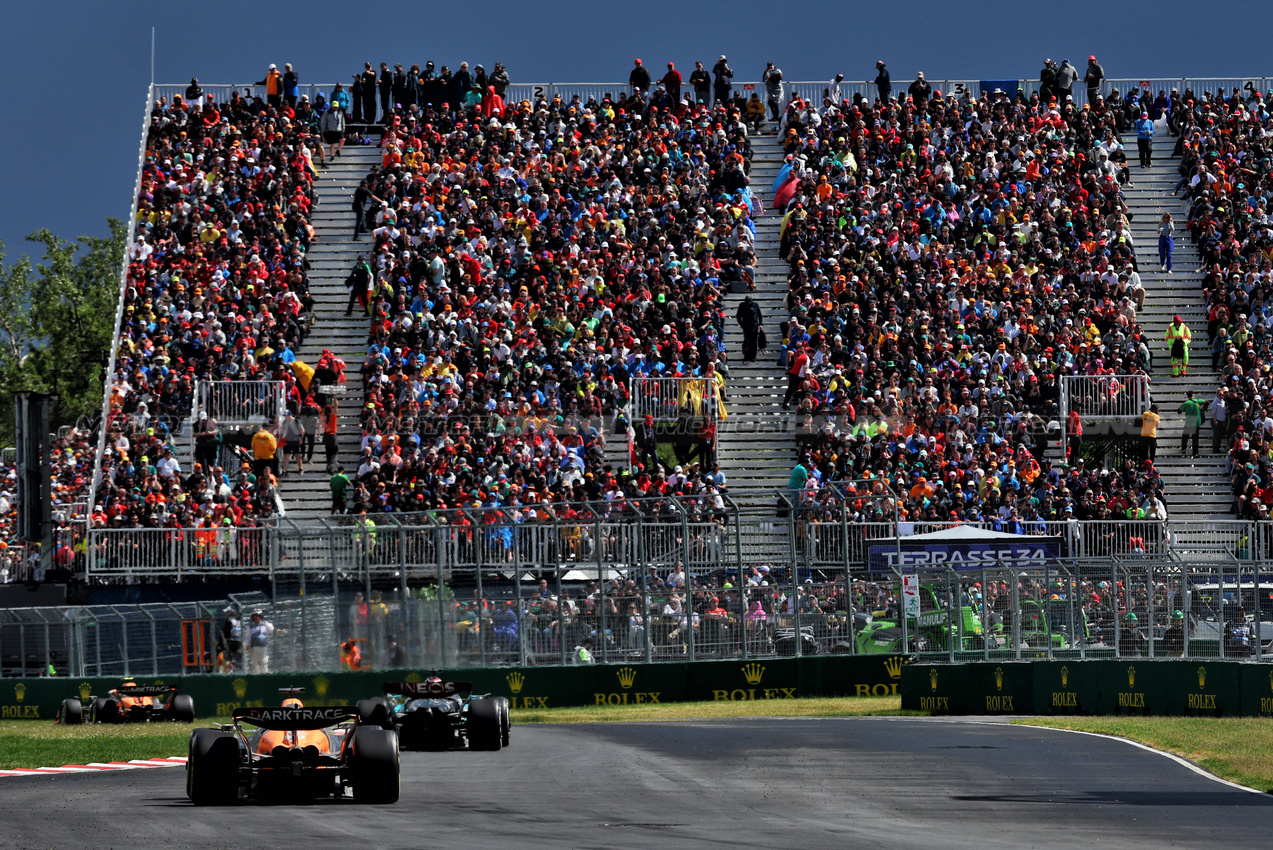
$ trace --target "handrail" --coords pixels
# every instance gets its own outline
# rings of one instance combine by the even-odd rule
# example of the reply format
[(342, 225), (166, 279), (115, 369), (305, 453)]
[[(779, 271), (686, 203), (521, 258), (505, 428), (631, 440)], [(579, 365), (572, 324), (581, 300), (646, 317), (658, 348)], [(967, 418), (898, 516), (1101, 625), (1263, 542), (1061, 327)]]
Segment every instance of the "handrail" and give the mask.
[(137, 224), (140, 192), (146, 154), (151, 110), (155, 85), (151, 83), (148, 90), (139, 145), (138, 164), (120, 271), (120, 290), (106, 372), (103, 384), (102, 410), (92, 484), (88, 496), (88, 516), (94, 513), (96, 494), (101, 482), (102, 466), (107, 435), (111, 396), (128, 286), (128, 272), (130, 261), (130, 252)]

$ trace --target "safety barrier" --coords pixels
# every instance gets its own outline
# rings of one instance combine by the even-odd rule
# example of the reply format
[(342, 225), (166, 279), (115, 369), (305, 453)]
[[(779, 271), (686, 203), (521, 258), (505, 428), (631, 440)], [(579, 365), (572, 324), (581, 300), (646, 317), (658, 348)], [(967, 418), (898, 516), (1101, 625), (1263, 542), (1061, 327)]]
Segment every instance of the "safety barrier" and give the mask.
[(902, 667), (901, 692), (903, 709), (955, 715), (992, 714), (1256, 717), (1273, 717), (1273, 679), (1267, 667), (1233, 662), (1130, 661), (1038, 661), (1029, 663), (977, 663), (950, 665), (913, 664)]
[[(280, 687), (302, 687), (308, 705), (346, 704), (381, 695), (382, 684), (389, 681), (419, 681), (433, 675), (473, 682), (474, 692), (506, 697), (514, 711), (587, 705), (622, 705), (695, 701), (758, 701), (820, 696), (882, 696), (898, 694), (905, 660), (898, 655), (862, 657), (825, 657), (769, 660), (764, 662), (717, 661), (650, 664), (619, 664), (548, 668), (538, 667), (439, 669), (411, 667), (301, 675), (186, 675), (134, 678), (138, 684), (163, 683), (193, 698), (198, 716), (227, 716), (240, 707), (278, 704)], [(52, 720), (64, 699), (102, 696), (121, 684), (122, 676), (76, 676), (63, 678), (29, 678), (5, 680), (0, 685), (0, 718)]]

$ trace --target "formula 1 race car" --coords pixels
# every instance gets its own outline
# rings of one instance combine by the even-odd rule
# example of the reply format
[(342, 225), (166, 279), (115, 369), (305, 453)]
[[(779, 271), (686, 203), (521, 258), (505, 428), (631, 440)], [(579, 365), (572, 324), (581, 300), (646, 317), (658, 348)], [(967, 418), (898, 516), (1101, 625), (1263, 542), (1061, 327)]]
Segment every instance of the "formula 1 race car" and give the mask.
[[(186, 774), (186, 794), (196, 806), (231, 805), (241, 800), (296, 802), (328, 798), (343, 799), (349, 789), (357, 803), (386, 804), (398, 802), (400, 794), (400, 761), (397, 735), (391, 730), (359, 724), (356, 706), (328, 706), (306, 707), (294, 695), (304, 689), (284, 689), (290, 695), (279, 707), (249, 707), (234, 710), (233, 723), (191, 732)], [(254, 731), (245, 731), (244, 726), (254, 727)]]
[(126, 681), (122, 686), (111, 690), (105, 697), (89, 696), (87, 713), (84, 701), (77, 697), (65, 699), (57, 714), (56, 722), (72, 725), (83, 723), (121, 723), (163, 721), (193, 722), (195, 718), (194, 704), (192, 696), (179, 694), (176, 686), (156, 685), (139, 686), (134, 681)]
[(432, 676), (422, 682), (390, 682), (383, 685), (384, 697), (359, 701), (357, 706), (362, 723), (372, 723), (396, 730), (404, 750), (441, 750), (466, 748), (474, 750), (495, 751), (510, 744), (509, 706), (506, 697), (474, 696), (472, 682), (447, 681)]

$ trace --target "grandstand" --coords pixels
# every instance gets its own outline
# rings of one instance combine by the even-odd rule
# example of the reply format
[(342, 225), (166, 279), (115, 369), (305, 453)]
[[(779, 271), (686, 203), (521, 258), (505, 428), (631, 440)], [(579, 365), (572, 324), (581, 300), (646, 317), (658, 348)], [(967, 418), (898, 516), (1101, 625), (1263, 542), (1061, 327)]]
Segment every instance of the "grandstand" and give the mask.
[[(1232, 553), (1264, 533), (1245, 524), (1265, 518), (1261, 363), (1213, 371), (1201, 331), (1218, 325), (1213, 308), (1262, 307), (1267, 273), (1237, 268), (1243, 296), (1217, 288), (1245, 258), (1259, 259), (1265, 231), (1242, 224), (1249, 243), (1222, 245), (1225, 211), (1194, 186), (1187, 204), (1174, 198), (1177, 135), (1156, 136), (1156, 169), (1120, 168), (1131, 143), (1128, 97), (1140, 80), (1105, 80), (1102, 102), (1039, 102), (1033, 81), (1022, 81), (1018, 99), (975, 81), (945, 80), (881, 107), (867, 83), (841, 83), (841, 102), (826, 102), (826, 83), (788, 83), (783, 120), (750, 125), (742, 87), (730, 109), (633, 99), (627, 84), (519, 84), (446, 117), (430, 102), (402, 107), (389, 126), (354, 129), (367, 140), (320, 164), (314, 131), (333, 87), (307, 86), (297, 112), (283, 119), (255, 101), (252, 86), (204, 86), (205, 103), (177, 108), (185, 86), (158, 86), (149, 94), (129, 252), (92, 482), (80, 463), (64, 500), (83, 505), (75, 532), (85, 573), (142, 574), (151, 564), (110, 565), (123, 532), (187, 539), (197, 565), (221, 536), (331, 534), (354, 520), (332, 515), (322, 438), (304, 476), (256, 462), (253, 434), (272, 419), (305, 418), (330, 400), (336, 409), (336, 460), (350, 472), (350, 510), (397, 514), (412, 529), (456, 517), (509, 529), (599, 502), (663, 500), (652, 516), (710, 508), (724, 532), (715, 565), (745, 557), (775, 563), (807, 557), (787, 506), (819, 505), (846, 523), (886, 522), (835, 489), (848, 480), (879, 475), (902, 496), (902, 519), (915, 524), (965, 522), (1020, 532), (1121, 526), (1127, 518), (1172, 530), (1153, 537), (1183, 553), (1212, 547)], [(1207, 149), (1209, 127), (1264, 120), (1243, 80), (1152, 80), (1146, 107)], [(1215, 452), (1204, 428), (1202, 458), (1180, 456), (1178, 407), (1187, 388), (1207, 402), (1221, 381), (1244, 403)], [(1137, 441), (1140, 408), (1096, 409), (1083, 388), (1115, 376), (1163, 409), (1157, 462), (1145, 464)], [(744, 363), (735, 312), (746, 293), (761, 307), (770, 347)], [(1194, 363), (1186, 378), (1170, 378), (1166, 323), (1177, 313), (1194, 329)], [(1180, 221), (1175, 275), (1152, 271), (1156, 220), (1167, 209)], [(346, 281), (360, 254), (369, 257), (371, 318), (345, 315)], [(672, 411), (647, 430), (630, 391), (668, 381)], [(352, 190), (368, 177), (375, 234), (353, 241)], [(1236, 362), (1259, 356), (1264, 324), (1246, 332), (1232, 315)], [(783, 405), (798, 344), (806, 345), (808, 375)], [(1061, 411), (1071, 401), (1087, 427), (1078, 452)], [(219, 417), (219, 449), (198, 451), (204, 416)], [(1117, 276), (1139, 269), (1145, 307)], [(995, 158), (966, 140), (995, 137)], [(1142, 535), (1112, 531), (1115, 550)], [(1154, 106), (1158, 86), (1183, 97)], [(936, 139), (919, 124), (964, 132)]]

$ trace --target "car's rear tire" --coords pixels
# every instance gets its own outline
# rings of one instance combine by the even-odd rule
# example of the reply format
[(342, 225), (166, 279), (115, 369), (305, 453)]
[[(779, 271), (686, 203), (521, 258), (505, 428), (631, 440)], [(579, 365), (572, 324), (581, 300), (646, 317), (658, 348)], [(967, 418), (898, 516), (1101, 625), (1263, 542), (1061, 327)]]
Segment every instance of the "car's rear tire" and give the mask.
[(194, 704), (192, 696), (181, 694), (174, 696), (168, 710), (171, 720), (178, 722), (192, 723), (195, 718)]
[(63, 702), (60, 714), (60, 722), (66, 725), (80, 725), (83, 721), (83, 706), (81, 700), (74, 698), (68, 698)]
[(498, 705), (500, 717), (501, 739), (501, 743), (503, 747), (508, 747), (510, 743), (510, 729), (511, 725), (509, 704), (507, 699), (503, 697), (495, 697), (494, 700)]
[(364, 804), (389, 804), (398, 802), (401, 787), (399, 746), (396, 732), (384, 729), (367, 726), (355, 730), (350, 758), (351, 776), (354, 798), (356, 802)]
[(118, 722), (120, 718), (118, 704), (115, 700), (108, 698), (99, 698), (94, 700), (93, 717), (94, 722), (103, 723), (111, 723)]
[(231, 805), (238, 800), (239, 741), (233, 734), (212, 729), (198, 729), (191, 733), (189, 758), (187, 764), (187, 794), (196, 806)]
[(357, 704), (360, 725), (370, 727), (380, 727), (392, 729), (393, 725), (390, 711), (387, 701), (382, 698), (372, 698), (374, 699), (359, 700)]
[(470, 700), (466, 725), (466, 733), (471, 749), (483, 751), (499, 751), (502, 743), (502, 730), (499, 707), (495, 699), (483, 698)]

